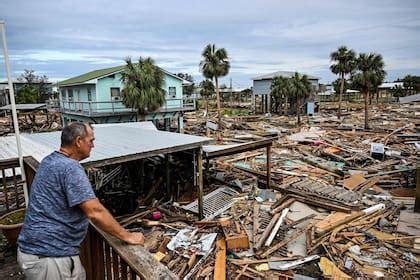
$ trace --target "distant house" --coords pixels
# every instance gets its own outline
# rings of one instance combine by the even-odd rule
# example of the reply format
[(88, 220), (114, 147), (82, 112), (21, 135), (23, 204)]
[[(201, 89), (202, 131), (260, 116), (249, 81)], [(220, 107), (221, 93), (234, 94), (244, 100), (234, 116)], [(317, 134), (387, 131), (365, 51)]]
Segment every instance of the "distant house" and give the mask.
[[(4, 106), (10, 104), (9, 95), (9, 88), (8, 81), (4, 81), (0, 82), (0, 106)], [(49, 100), (48, 99), (53, 97), (54, 89), (53, 82), (49, 82), (45, 84), (48, 93), (40, 97), (42, 102)], [(26, 85), (28, 85), (28, 83), (23, 81), (15, 80), (13, 82), (13, 87), (15, 95), (16, 97), (17, 92)], [(32, 85), (37, 86), (38, 82), (34, 82)]]
[[(282, 76), (280, 77), (290, 78), (294, 76), (295, 72), (289, 71), (278, 71), (272, 73), (252, 78), (253, 82), (253, 90), (252, 96), (253, 110), (256, 111), (261, 110), (261, 112), (271, 112), (270, 106), (271, 107), (270, 101), (271, 97), (270, 95), (271, 91), (270, 87), (275, 77)], [(309, 81), (313, 87), (314, 91), (318, 91), (319, 87), (319, 82), (320, 78), (311, 75), (307, 75)], [(259, 105), (257, 103), (257, 96), (261, 100)]]
[[(320, 87), (319, 92), (316, 93), (316, 97), (317, 96), (319, 101), (338, 101), (339, 96), (339, 92), (335, 92), (334, 88), (332, 84), (326, 84), (321, 86)], [(360, 99), (360, 95), (361, 95), (360, 91), (351, 89), (346, 89), (343, 93), (342, 100), (346, 100), (349, 101), (353, 99)]]
[(400, 88), (403, 90), (405, 90), (403, 82), (385, 82), (378, 86), (377, 98), (383, 100), (391, 101), (391, 100), (395, 99), (394, 96), (393, 92), (397, 89)]
[[(126, 107), (122, 102), (122, 91), (124, 87), (122, 80), (122, 74), (125, 69), (124, 65), (114, 67), (96, 70), (85, 74), (68, 79), (59, 83), (60, 101), (60, 109), (62, 113), (64, 125), (72, 121), (82, 121), (92, 123), (108, 123), (129, 122), (138, 121), (138, 116), (137, 111)], [(182, 89), (183, 79), (162, 69), (164, 76), (164, 84), (163, 88), (166, 93), (166, 102), (158, 111), (148, 113), (140, 118), (147, 120), (153, 121), (157, 124), (159, 120), (163, 120), (166, 129), (169, 129), (170, 123), (174, 120), (178, 121), (178, 129), (182, 129), (183, 117), (183, 112), (195, 109), (193, 103), (185, 104)]]

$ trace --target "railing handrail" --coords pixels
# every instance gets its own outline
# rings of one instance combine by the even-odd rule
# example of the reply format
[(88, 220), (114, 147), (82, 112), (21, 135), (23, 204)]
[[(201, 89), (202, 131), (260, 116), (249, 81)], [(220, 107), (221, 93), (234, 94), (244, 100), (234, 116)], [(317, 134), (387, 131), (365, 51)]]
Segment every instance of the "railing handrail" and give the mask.
[[(102, 239), (112, 250), (116, 252), (119, 258), (137, 275), (144, 279), (177, 279), (179, 278), (165, 266), (156, 260), (150, 252), (145, 249), (140, 245), (137, 246), (129, 245), (122, 241), (106, 233), (98, 228), (94, 224), (90, 223), (89, 231), (92, 232), (87, 237), (98, 239), (92, 241), (83, 243), (86, 247), (87, 243), (94, 244), (98, 244), (99, 239)], [(91, 264), (101, 265), (94, 260), (92, 260)], [(89, 248), (95, 251), (99, 248)], [(92, 267), (94, 271), (98, 268)], [(83, 258), (86, 256), (82, 255), (80, 256)]]
[[(113, 113), (136, 112), (134, 109), (126, 107), (121, 100), (94, 101), (78, 101), (60, 100), (60, 108), (62, 112), (82, 112), (87, 113), (90, 115), (101, 112), (106, 113), (110, 112)], [(160, 107), (160, 110), (166, 110), (164, 111), (182, 109), (180, 110), (189, 109), (196, 109), (196, 104), (195, 99), (191, 98), (176, 98), (166, 99), (164, 105)], [(100, 105), (107, 105), (111, 104), (111, 107), (101, 108)]]

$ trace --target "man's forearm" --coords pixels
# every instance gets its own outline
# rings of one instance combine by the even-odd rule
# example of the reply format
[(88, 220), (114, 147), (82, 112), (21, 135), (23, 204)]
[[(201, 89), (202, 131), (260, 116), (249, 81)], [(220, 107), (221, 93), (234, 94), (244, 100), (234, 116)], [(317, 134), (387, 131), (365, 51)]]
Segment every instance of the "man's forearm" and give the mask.
[(98, 227), (102, 230), (130, 244), (140, 245), (144, 244), (144, 235), (141, 233), (135, 233), (129, 232), (122, 227), (115, 219), (111, 214), (100, 202), (97, 198), (83, 202), (79, 205), (88, 218)]
[(90, 217), (89, 218), (92, 222), (102, 230), (122, 240), (126, 240), (127, 234), (128, 233), (115, 219), (103, 205), (100, 205), (103, 207), (97, 207), (102, 209), (95, 209), (95, 213)]

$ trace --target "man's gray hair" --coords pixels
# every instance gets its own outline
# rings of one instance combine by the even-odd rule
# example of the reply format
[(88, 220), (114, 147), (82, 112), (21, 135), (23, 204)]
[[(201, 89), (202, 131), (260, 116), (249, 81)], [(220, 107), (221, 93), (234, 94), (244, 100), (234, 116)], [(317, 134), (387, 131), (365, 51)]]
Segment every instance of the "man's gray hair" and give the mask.
[(86, 137), (88, 132), (87, 130), (87, 126), (91, 127), (93, 129), (90, 125), (90, 124), (79, 122), (74, 122), (62, 129), (61, 140), (61, 147), (67, 147), (73, 144), (73, 143), (78, 136), (82, 137), (80, 138), (84, 138)]

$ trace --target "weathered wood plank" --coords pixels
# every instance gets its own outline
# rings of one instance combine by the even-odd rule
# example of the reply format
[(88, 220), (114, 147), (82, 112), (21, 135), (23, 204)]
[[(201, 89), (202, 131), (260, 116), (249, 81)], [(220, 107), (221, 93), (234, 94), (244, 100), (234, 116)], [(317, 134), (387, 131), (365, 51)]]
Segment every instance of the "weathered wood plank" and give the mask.
[(223, 280), (227, 279), (226, 278), (226, 243), (224, 239), (219, 239), (216, 243), (217, 250), (216, 255), (215, 262), (214, 275), (214, 279)]

